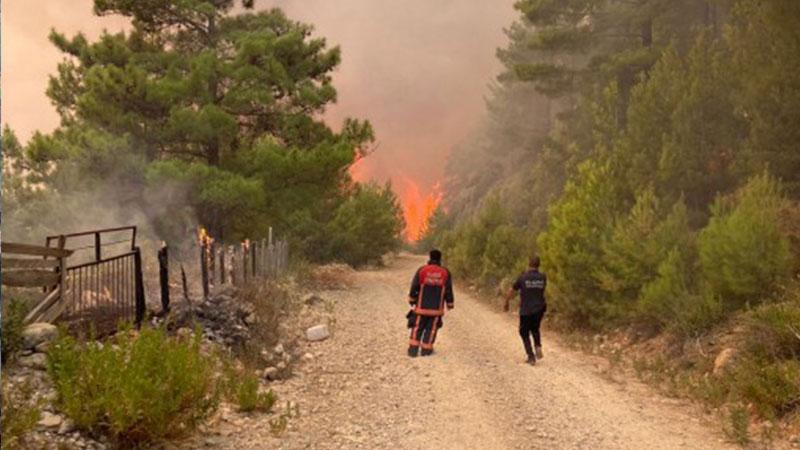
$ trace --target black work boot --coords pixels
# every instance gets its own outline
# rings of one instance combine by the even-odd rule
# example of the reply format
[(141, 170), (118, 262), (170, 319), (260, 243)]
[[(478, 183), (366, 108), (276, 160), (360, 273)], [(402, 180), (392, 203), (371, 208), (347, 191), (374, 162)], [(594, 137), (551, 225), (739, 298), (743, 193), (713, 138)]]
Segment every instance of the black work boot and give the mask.
[(529, 354), (526, 362), (531, 365), (535, 365), (537, 360), (536, 361), (536, 356), (533, 354)]
[(537, 359), (542, 359), (543, 357), (543, 353), (542, 348), (541, 346), (537, 346), (536, 348), (535, 346), (535, 354)]
[(409, 346), (408, 351), (408, 356), (411, 357), (418, 357), (419, 347), (413, 346)]
[(433, 354), (433, 349), (422, 349), (421, 354), (421, 356), (429, 356)]

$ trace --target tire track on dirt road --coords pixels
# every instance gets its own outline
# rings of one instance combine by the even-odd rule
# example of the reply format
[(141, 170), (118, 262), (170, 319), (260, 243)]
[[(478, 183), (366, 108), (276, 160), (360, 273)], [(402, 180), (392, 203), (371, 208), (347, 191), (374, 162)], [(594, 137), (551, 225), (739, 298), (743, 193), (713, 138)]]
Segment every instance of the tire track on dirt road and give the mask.
[(535, 368), (524, 363), (524, 354), (516, 329), (516, 317), (495, 312), (457, 288), (455, 309), (446, 316), (433, 357), (410, 359), (406, 354), (408, 332), (404, 320), (408, 285), (415, 269), (425, 261), (420, 257), (401, 255), (386, 268), (359, 272), (354, 289), (327, 292), (322, 295), (335, 301), (336, 321), (332, 338), (305, 348), (316, 357), (299, 369), (294, 377), (274, 387), (282, 399), (298, 402), (303, 414), (290, 422), (288, 431), (278, 438), (271, 435), (265, 418), (244, 419), (223, 441), (212, 444), (215, 448), (354, 449), (398, 448), (403, 449), (732, 449), (738, 447), (726, 442), (720, 430), (694, 408), (659, 396), (650, 389), (633, 380), (616, 384), (601, 375), (589, 357), (567, 349), (548, 332), (543, 333), (545, 357)]

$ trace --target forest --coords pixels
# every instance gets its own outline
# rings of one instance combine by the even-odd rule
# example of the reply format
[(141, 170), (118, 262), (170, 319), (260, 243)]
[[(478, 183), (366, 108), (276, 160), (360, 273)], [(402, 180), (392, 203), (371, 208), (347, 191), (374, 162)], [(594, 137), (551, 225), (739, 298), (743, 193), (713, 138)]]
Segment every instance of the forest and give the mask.
[(781, 0), (666, 0), (604, 1), (521, 0), (515, 4), (520, 18), (507, 30), (508, 44), (496, 52), (504, 67), (487, 101), (488, 119), (450, 158), (443, 206), (435, 215), (420, 246), (442, 246), (452, 271), (491, 296), (526, 268), (529, 256), (540, 253), (549, 282), (548, 313), (564, 329), (603, 332), (630, 328), (645, 336), (672, 335), (678, 344), (744, 327), (744, 356), (736, 373), (713, 394), (706, 388), (700, 396), (758, 405), (765, 417), (791, 417), (800, 396), (800, 333), (800, 206), (800, 12), (800, 2)]

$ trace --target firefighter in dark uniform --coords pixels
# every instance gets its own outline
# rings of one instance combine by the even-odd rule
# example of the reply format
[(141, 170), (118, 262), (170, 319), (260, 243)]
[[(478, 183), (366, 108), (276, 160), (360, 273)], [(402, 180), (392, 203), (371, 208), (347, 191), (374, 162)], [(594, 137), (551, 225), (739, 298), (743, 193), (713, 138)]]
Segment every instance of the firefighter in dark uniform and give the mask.
[[(540, 259), (537, 255), (530, 259), (528, 270), (520, 275), (507, 294), (504, 305), (504, 311), (509, 311), (509, 302), (516, 290), (520, 292), (519, 331), (530, 364), (535, 364), (537, 360), (543, 358), (540, 330), (540, 326), (546, 310), (545, 290), (547, 283), (546, 275), (539, 271)], [(535, 352), (531, 345), (531, 335), (533, 335)]]
[(437, 331), (441, 326), (445, 308), (453, 310), (454, 300), (451, 275), (448, 269), (441, 265), (442, 253), (438, 250), (431, 250), (430, 259), (426, 265), (417, 270), (412, 282), (409, 297), (409, 302), (413, 309), (409, 314), (409, 323), (411, 330), (410, 342), (408, 350), (408, 355), (415, 358), (422, 347), (421, 356), (427, 356), (432, 354)]

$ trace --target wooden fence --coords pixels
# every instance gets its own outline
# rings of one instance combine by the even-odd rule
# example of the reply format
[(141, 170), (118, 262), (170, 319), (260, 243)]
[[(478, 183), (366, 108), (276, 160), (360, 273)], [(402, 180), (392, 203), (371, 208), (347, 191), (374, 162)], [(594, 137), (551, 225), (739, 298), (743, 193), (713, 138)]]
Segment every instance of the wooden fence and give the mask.
[[(74, 328), (92, 329), (100, 335), (114, 332), (119, 322), (132, 322), (138, 325), (144, 320), (146, 305), (141, 252), (136, 243), (137, 227), (129, 226), (46, 237), (46, 246), (2, 242), (2, 286), (41, 289), (43, 293), (25, 318), (25, 322), (63, 322)], [(203, 294), (207, 299), (212, 288), (221, 285), (241, 285), (253, 280), (276, 277), (288, 267), (289, 245), (283, 240), (273, 241), (271, 228), (268, 238), (255, 241), (246, 240), (236, 245), (222, 245), (202, 231), (197, 241)], [(170, 297), (168, 248), (165, 243), (158, 253), (160, 289), (163, 313), (169, 311)], [(184, 296), (188, 299), (188, 292), (186, 274), (181, 265)]]
[(2, 242), (2, 285), (11, 287), (43, 289), (44, 293), (35, 303), (25, 318), (25, 323), (42, 322), (57, 322), (65, 324), (72, 328), (94, 329), (99, 335), (113, 332), (120, 321), (139, 323), (144, 319), (145, 303), (141, 253), (136, 244), (136, 227), (122, 227), (46, 237), (46, 246)]
[(26, 323), (44, 320), (48, 321), (57, 318), (63, 310), (64, 306), (60, 300), (64, 291), (66, 270), (66, 258), (71, 255), (72, 251), (64, 249), (63, 240), (56, 248), (9, 242), (1, 242), (0, 249), (2, 256), (2, 285), (10, 287), (41, 289), (45, 291), (25, 319)]
[[(239, 286), (254, 280), (267, 279), (277, 277), (289, 266), (289, 244), (283, 240), (273, 240), (271, 228), (267, 239), (255, 240), (247, 240), (234, 245), (218, 243), (201, 228), (198, 234), (197, 244), (203, 297), (207, 299), (215, 286), (230, 285)], [(169, 249), (165, 243), (158, 253), (161, 301), (163, 313), (168, 311), (170, 303), (169, 274)], [(181, 268), (184, 298), (189, 300), (186, 272)]]

